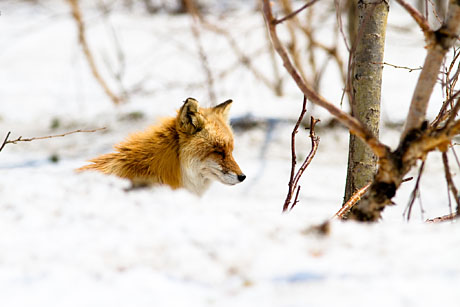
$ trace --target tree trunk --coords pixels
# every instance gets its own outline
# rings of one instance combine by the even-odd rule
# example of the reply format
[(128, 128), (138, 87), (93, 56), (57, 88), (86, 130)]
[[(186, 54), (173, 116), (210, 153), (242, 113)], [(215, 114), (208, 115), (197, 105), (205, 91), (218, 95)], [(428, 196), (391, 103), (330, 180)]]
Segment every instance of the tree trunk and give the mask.
[[(358, 8), (359, 24), (357, 36), (357, 45), (353, 60), (352, 85), (352, 115), (361, 121), (366, 128), (373, 133), (377, 139), (379, 132), (380, 110), (381, 84), (382, 80), (382, 65), (383, 59), (387, 17), (389, 9), (388, 3), (384, 0), (378, 1), (358, 0)], [(353, 134), (350, 135), (348, 168), (345, 192), (345, 202), (358, 190), (373, 180), (377, 167), (377, 158), (366, 144)]]

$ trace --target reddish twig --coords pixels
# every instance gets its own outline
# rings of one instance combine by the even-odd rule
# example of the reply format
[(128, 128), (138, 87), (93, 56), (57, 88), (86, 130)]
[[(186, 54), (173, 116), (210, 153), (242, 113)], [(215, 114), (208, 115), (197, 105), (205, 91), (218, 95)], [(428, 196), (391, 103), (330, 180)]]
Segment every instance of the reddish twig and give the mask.
[(302, 108), (301, 112), (297, 121), (293, 129), (291, 136), (291, 170), (289, 184), (289, 188), (288, 192), (283, 208), (283, 212), (284, 212), (288, 209), (292, 196), (292, 194), (295, 188), (294, 183), (295, 172), (295, 168), (297, 161), (295, 146), (295, 136), (297, 133), (302, 120), (306, 112), (306, 106), (307, 100), (305, 96), (304, 96)]
[[(314, 129), (316, 124), (319, 120), (315, 119), (311, 116), (310, 129), (310, 136), (312, 144), (311, 150), (309, 154), (306, 158), (296, 173), (295, 168), (297, 163), (296, 158), (295, 141), (295, 137), (297, 133), (302, 120), (306, 112), (306, 105), (307, 99), (304, 97), (302, 109), (300, 116), (296, 123), (292, 132), (291, 139), (291, 171), (289, 183), (289, 188), (288, 193), (283, 206), (283, 212), (285, 212), (289, 209), (292, 210), (294, 206), (298, 203), (298, 199), (300, 190), (300, 186), (298, 185), (300, 178), (314, 157), (316, 153), (319, 142), (319, 137), (316, 136)], [(294, 191), (297, 191), (292, 206), (289, 208)]]

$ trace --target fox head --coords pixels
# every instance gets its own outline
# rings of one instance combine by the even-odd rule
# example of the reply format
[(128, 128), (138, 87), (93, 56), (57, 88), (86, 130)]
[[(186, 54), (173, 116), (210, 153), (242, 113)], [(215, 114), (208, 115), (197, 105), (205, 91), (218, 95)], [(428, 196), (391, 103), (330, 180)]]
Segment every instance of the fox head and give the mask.
[(206, 189), (211, 180), (217, 180), (228, 185), (234, 185), (243, 181), (246, 177), (234, 159), (232, 154), (233, 150), (233, 134), (229, 123), (228, 116), (232, 100), (228, 100), (214, 107), (208, 108), (201, 108), (197, 100), (188, 97), (179, 111), (176, 120), (176, 128), (179, 138), (179, 154), (184, 185), (200, 194)]

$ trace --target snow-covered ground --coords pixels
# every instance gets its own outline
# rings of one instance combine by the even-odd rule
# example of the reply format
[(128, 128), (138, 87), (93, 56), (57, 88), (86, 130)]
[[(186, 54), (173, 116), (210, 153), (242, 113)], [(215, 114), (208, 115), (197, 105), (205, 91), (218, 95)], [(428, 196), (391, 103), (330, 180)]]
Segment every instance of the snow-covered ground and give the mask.
[[(434, 154), (429, 158), (421, 185), (422, 218), (417, 201), (409, 224), (402, 217), (414, 182), (405, 183), (394, 200), (397, 205), (386, 209), (382, 222), (371, 225), (334, 221), (329, 235), (321, 236), (309, 229), (334, 215), (341, 205), (345, 181), (348, 135), (344, 129), (317, 129), (321, 140), (317, 155), (303, 177), (299, 204), (290, 214), (281, 214), (290, 168), (290, 136), (292, 125), (272, 119), (267, 127), (235, 132), (235, 158), (248, 178), (243, 184), (230, 187), (215, 183), (201, 199), (183, 191), (172, 191), (165, 187), (127, 192), (128, 181), (93, 173), (76, 174), (73, 170), (98, 154), (108, 151), (131, 132), (145, 128), (159, 117), (172, 115), (186, 97), (193, 96), (209, 105), (206, 88), (184, 86), (204, 79), (187, 16), (151, 16), (116, 11), (106, 20), (94, 9), (83, 10), (88, 21), (90, 42), (102, 71), (109, 76), (103, 58), (113, 58), (111, 27), (115, 28), (126, 56), (126, 87), (146, 79), (144, 86), (154, 91), (148, 95), (137, 95), (128, 103), (114, 108), (95, 82), (76, 42), (75, 26), (65, 4), (39, 6), (15, 5), (13, 1), (5, 1), (5, 7), (0, 7), (0, 138), (12, 131), (11, 138), (50, 135), (77, 129), (108, 128), (104, 131), (6, 146), (0, 156), (0, 307), (48, 306), (185, 306), (189, 307), (216, 306), (457, 306), (460, 299), (460, 230), (458, 223), (424, 224), (423, 219), (448, 213), (446, 187), (439, 155)], [(296, 120), (302, 97), (291, 85), (286, 96), (278, 98), (243, 68), (215, 84), (219, 100), (234, 98), (232, 119), (249, 114), (262, 118)], [(391, 68), (384, 69), (383, 116), (398, 121), (404, 118), (417, 74)], [(421, 33), (398, 33), (390, 28), (385, 61), (411, 67), (421, 66), (424, 55)], [(266, 43), (260, 15), (245, 11), (238, 14), (238, 23), (232, 23), (248, 51)], [(203, 43), (210, 52), (211, 67), (226, 67), (236, 62), (221, 37), (207, 33)], [(340, 100), (341, 88), (331, 78), (324, 95), (334, 101)], [(305, 131), (298, 135), (298, 156), (308, 155), (310, 142)], [(382, 140), (396, 145), (399, 132), (383, 128)], [(134, 112), (145, 115), (136, 121), (130, 115)], [(400, 26), (399, 20), (390, 14), (390, 22)], [(458, 166), (451, 164), (453, 174), (459, 174)], [(325, 114), (316, 108), (314, 114), (321, 117)], [(172, 82), (185, 85), (169, 88)], [(440, 98), (432, 104), (439, 106)]]

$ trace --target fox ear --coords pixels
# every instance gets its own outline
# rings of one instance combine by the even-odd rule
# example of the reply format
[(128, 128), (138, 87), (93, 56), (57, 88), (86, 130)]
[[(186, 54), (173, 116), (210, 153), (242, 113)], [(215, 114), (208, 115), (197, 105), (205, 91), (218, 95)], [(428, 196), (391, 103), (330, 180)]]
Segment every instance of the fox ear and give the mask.
[(205, 123), (205, 119), (199, 111), (199, 106), (198, 101), (193, 98), (187, 98), (179, 112), (179, 122), (180, 128), (184, 131), (189, 134), (194, 134), (198, 132), (203, 129)]
[(232, 102), (232, 100), (230, 99), (218, 105), (213, 108), (214, 112), (222, 114), (223, 117), (227, 119), (228, 119), (229, 112)]

